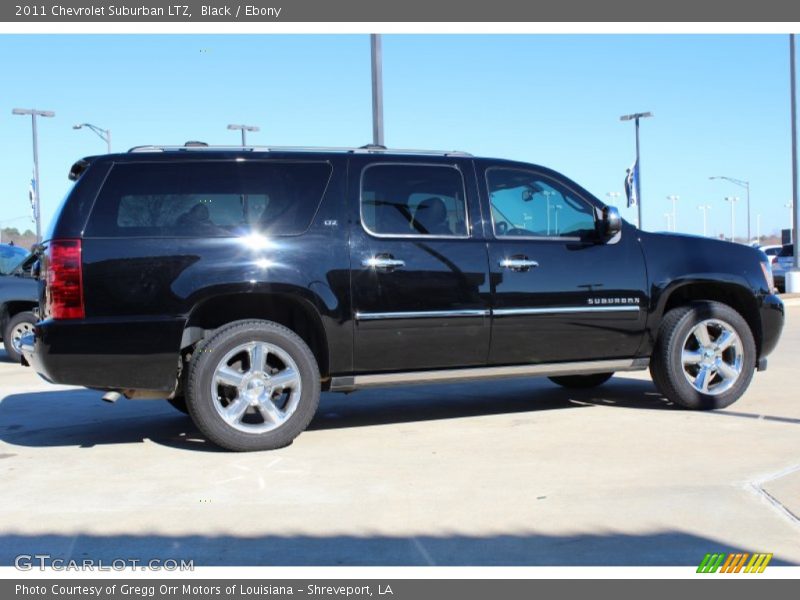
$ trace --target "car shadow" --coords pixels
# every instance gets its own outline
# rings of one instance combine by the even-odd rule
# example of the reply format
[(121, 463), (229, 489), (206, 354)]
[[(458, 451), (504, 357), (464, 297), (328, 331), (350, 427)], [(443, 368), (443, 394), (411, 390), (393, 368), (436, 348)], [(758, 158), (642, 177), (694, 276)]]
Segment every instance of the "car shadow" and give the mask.
[[(682, 566), (693, 574), (707, 553), (735, 553), (743, 550), (709, 537), (670, 529), (639, 534), (608, 531), (600, 534), (581, 534), (501, 533), (482, 536), (466, 534), (398, 536), (380, 534), (364, 535), (267, 535), (251, 536), (191, 534), (187, 535), (147, 534), (46, 533), (40, 534), (0, 533), (0, 565), (39, 565), (35, 556), (45, 556), (50, 560), (75, 561), (78, 565), (86, 558), (109, 565), (122, 558), (120, 553), (123, 548), (125, 560), (148, 564), (155, 558), (159, 565), (227, 566), (562, 566)], [(796, 565), (790, 558), (777, 555), (770, 560), (770, 567)], [(481, 589), (477, 596), (492, 596), (492, 581), (475, 581)], [(401, 581), (392, 581), (399, 594)], [(570, 580), (562, 583), (569, 588)]]
[[(490, 382), (398, 387), (365, 391), (347, 395), (323, 393), (317, 413), (309, 427), (310, 431), (506, 414), (585, 408), (601, 406), (651, 410), (670, 410), (675, 408), (657, 392), (650, 381), (619, 377), (598, 388), (590, 390), (568, 390), (552, 384), (546, 379), (519, 379)], [(161, 400), (121, 400), (112, 405), (103, 401), (101, 392), (81, 388), (11, 394), (0, 400), (0, 440), (13, 445), (40, 447), (66, 446), (88, 448), (100, 445), (138, 443), (149, 440), (162, 445), (189, 450), (219, 452), (219, 448), (205, 440), (189, 418)]]

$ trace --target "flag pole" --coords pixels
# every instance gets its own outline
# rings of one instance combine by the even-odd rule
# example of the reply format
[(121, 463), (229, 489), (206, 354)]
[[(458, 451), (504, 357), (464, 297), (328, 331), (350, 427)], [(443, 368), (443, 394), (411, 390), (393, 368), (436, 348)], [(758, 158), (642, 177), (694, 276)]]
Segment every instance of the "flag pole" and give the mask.
[(641, 190), (640, 184), (641, 176), (640, 151), (639, 122), (641, 116), (637, 115), (635, 119), (636, 156), (635, 171), (635, 176), (634, 181), (636, 188), (637, 208), (638, 212), (637, 223), (639, 229), (642, 229), (642, 213)]

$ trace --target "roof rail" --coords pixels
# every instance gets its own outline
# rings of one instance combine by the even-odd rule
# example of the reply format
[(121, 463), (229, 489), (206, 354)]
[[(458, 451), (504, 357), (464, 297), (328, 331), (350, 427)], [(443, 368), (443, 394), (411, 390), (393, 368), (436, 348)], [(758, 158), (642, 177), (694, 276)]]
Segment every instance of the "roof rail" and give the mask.
[(270, 146), (213, 145), (205, 146), (166, 145), (144, 145), (131, 148), (128, 153), (167, 152), (198, 152), (217, 151), (260, 152), (335, 152), (357, 154), (408, 154), (454, 156), (472, 156), (471, 154), (457, 150), (447, 151), (416, 149), (401, 149), (387, 148), (380, 146), (370, 145), (358, 147)]

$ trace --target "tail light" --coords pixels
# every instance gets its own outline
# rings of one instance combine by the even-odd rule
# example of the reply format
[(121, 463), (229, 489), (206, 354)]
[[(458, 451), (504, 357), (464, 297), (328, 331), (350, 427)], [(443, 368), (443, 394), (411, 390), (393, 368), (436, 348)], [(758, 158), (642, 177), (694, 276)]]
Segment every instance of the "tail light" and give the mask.
[(83, 298), (81, 240), (55, 240), (50, 242), (47, 252), (45, 311), (46, 316), (55, 319), (82, 319), (85, 315)]

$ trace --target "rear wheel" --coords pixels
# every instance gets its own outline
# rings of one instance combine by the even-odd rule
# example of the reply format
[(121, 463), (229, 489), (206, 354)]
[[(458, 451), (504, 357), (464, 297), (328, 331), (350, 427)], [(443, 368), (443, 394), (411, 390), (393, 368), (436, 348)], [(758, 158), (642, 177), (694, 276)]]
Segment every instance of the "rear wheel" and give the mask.
[(580, 375), (558, 376), (549, 377), (550, 381), (566, 388), (575, 389), (584, 389), (593, 388), (601, 385), (608, 381), (613, 375), (613, 373), (596, 373), (598, 374)]
[(286, 446), (307, 427), (317, 408), (320, 395), (320, 375), (315, 357), (303, 340), (292, 331), (272, 321), (237, 321), (217, 330), (192, 357), (189, 367), (187, 395), (189, 413), (197, 426), (212, 442), (226, 449), (237, 451), (267, 450)]
[(747, 323), (739, 313), (727, 305), (718, 302), (704, 301), (673, 309), (667, 313), (662, 321), (650, 366), (652, 377), (659, 391), (668, 399), (685, 408), (701, 410), (707, 410), (727, 407), (740, 398), (749, 386), (756, 365), (756, 348), (752, 333)]
[(24, 335), (33, 331), (37, 318), (32, 312), (22, 312), (15, 315), (9, 320), (3, 333), (4, 345), (9, 359), (18, 364), (21, 359), (21, 349), (20, 347), (21, 339)]

